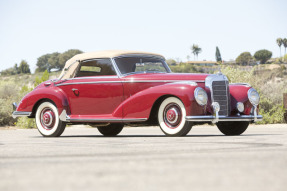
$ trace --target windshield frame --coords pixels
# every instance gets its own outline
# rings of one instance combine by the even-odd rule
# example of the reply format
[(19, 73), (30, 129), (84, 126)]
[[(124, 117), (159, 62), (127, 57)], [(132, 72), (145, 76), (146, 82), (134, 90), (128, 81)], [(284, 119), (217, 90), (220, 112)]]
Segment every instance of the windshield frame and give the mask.
[[(136, 54), (138, 55), (124, 55), (112, 58), (112, 61), (116, 70), (119, 75), (119, 76), (123, 77), (135, 74), (139, 74), (154, 73), (171, 73), (171, 71), (164, 58), (160, 56), (150, 55), (142, 55)], [(116, 59), (120, 59), (118, 58), (143, 58), (154, 59), (159, 60), (162, 64), (166, 71), (167, 72), (153, 71), (148, 71), (150, 72), (145, 71), (131, 72), (123, 74), (121, 73), (120, 69), (119, 69), (117, 64)]]

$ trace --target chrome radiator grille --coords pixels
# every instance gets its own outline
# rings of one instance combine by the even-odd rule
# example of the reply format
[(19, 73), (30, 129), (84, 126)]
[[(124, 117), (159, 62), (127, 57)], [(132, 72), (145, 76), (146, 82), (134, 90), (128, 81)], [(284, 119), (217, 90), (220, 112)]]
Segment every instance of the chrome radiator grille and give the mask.
[(226, 116), (230, 115), (230, 100), (229, 85), (228, 81), (213, 81), (212, 84), (212, 92), (213, 102), (218, 102), (220, 106), (220, 108), (219, 115), (223, 115)]

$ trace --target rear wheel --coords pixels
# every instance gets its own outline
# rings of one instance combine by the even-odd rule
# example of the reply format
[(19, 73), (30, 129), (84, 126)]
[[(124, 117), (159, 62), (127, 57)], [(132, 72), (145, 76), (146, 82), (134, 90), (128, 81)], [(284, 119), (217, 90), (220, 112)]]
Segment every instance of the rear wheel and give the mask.
[(232, 136), (236, 135), (240, 135), (248, 128), (249, 124), (249, 122), (241, 121), (237, 122), (219, 122), (216, 124), (219, 130), (225, 135)]
[(175, 97), (167, 97), (161, 104), (158, 111), (158, 120), (161, 130), (168, 136), (184, 136), (188, 134), (192, 127), (192, 123), (187, 121), (186, 122), (185, 116), (186, 118), (186, 111), (184, 105), (181, 101), (181, 100)]
[(60, 120), (58, 110), (55, 105), (50, 102), (42, 102), (37, 109), (35, 117), (36, 125), (38, 129), (39, 132), (45, 137), (57, 137), (61, 135), (65, 129), (66, 125), (66, 123)]
[(102, 135), (107, 136), (115, 136), (119, 134), (122, 130), (124, 126), (124, 124), (118, 123), (113, 123), (111, 124), (110, 124), (106, 126), (98, 127), (98, 130)]

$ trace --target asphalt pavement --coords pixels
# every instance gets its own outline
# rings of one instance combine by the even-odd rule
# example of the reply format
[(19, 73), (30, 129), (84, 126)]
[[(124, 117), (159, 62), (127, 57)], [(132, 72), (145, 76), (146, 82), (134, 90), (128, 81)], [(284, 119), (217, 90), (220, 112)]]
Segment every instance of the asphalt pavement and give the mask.
[(147, 127), (125, 128), (118, 137), (104, 137), (99, 134), (97, 129), (80, 126), (68, 127), (60, 138), (43, 138), (36, 129), (16, 129), (0, 130), (0, 191), (16, 190), (23, 191), (36, 191), (107, 190), (157, 190), (171, 190), (175, 191), (186, 190), (238, 190), (283, 191), (287, 190), (287, 124), (279, 124), (275, 125), (253, 125), (241, 136), (223, 136), (215, 126), (195, 126), (186, 137), (165, 137), (158, 127)]

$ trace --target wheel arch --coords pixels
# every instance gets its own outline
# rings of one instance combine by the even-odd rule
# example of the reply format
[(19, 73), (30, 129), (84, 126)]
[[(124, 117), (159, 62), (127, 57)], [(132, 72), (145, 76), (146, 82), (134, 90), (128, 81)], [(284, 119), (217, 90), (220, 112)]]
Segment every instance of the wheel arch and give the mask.
[(171, 94), (165, 94), (167, 95), (163, 95), (158, 98), (157, 99), (154, 103), (151, 110), (149, 115), (148, 122), (154, 124), (158, 123), (157, 115), (158, 113), (159, 108), (162, 102), (166, 99), (170, 97), (175, 97), (182, 101), (178, 96)]
[(44, 102), (50, 102), (56, 106), (57, 107), (56, 103), (51, 99), (47, 98), (41, 98), (43, 99), (39, 99), (34, 105), (32, 109), (32, 113), (30, 117), (31, 118), (35, 118), (35, 116), (37, 109), (40, 105), (41, 104)]

